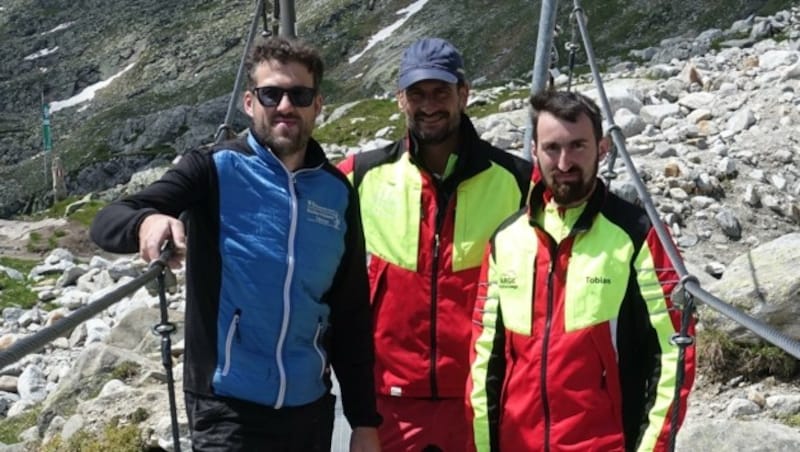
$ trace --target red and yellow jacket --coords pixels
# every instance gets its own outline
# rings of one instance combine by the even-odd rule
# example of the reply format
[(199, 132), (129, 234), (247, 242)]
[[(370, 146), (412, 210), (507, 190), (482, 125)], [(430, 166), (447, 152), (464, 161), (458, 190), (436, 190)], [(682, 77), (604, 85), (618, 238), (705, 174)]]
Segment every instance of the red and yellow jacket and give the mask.
[(359, 194), (367, 249), (370, 256), (369, 273), (376, 353), (375, 375), (377, 393), (387, 395), (421, 398), (463, 398), (469, 369), (469, 350), (472, 316), (479, 273), (485, 245), (499, 224), (525, 204), (531, 172), (530, 163), (496, 148), (479, 138), (470, 120), (462, 114), (459, 151), (451, 174), (440, 182), (416, 162), (416, 143), (408, 137), (384, 148), (351, 156), (338, 165), (356, 186)]
[(474, 315), (470, 381), (467, 390), (477, 451), (634, 451), (667, 450), (671, 416), (679, 404), (682, 418), (695, 374), (694, 346), (685, 350), (685, 376), (678, 401), (674, 400), (679, 349), (669, 340), (680, 328), (681, 312), (673, 307), (670, 296), (678, 277), (643, 210), (609, 193), (601, 182), (584, 206), (561, 211), (549, 203), (542, 183), (532, 189), (530, 209), (511, 217), (502, 225), (487, 247)]

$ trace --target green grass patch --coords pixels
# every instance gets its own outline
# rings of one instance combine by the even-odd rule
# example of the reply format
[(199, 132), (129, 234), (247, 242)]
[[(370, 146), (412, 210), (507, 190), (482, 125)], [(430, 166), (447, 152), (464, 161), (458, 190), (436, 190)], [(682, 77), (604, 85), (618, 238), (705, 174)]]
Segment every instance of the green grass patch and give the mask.
[(26, 250), (30, 253), (44, 253), (55, 248), (57, 244), (57, 239), (53, 239), (51, 235), (44, 236), (37, 231), (30, 232), (28, 241), (26, 244)]
[(91, 200), (85, 205), (71, 213), (68, 218), (88, 228), (91, 224), (96, 215), (102, 208), (106, 206), (105, 202), (97, 200)]
[(0, 256), (0, 265), (12, 268), (17, 270), (26, 275), (37, 265), (38, 265), (38, 261), (32, 260), (12, 258), (10, 257)]
[(362, 140), (369, 140), (373, 138), (376, 132), (388, 126), (394, 126), (393, 130), (383, 138), (391, 140), (399, 139), (402, 135), (404, 130), (404, 118), (398, 114), (396, 119), (390, 120), (391, 116), (400, 112), (394, 99), (369, 99), (357, 103), (343, 117), (336, 121), (318, 128), (314, 132), (315, 139), (320, 142), (352, 146), (357, 145)]
[(790, 427), (796, 428), (800, 428), (800, 414), (793, 414), (795, 415), (791, 415), (785, 416), (780, 418), (781, 422)]
[[(63, 200), (55, 202), (49, 209), (35, 213), (24, 218), (24, 219), (32, 221), (40, 220), (46, 218), (55, 218), (66, 217), (86, 227), (89, 227), (97, 212), (107, 205), (106, 202), (98, 200), (91, 200), (76, 210), (73, 210), (67, 217), (66, 212), (68, 206), (82, 199), (82, 197), (70, 196)], [(65, 237), (68, 233), (63, 230), (57, 229), (52, 232), (52, 235), (44, 239), (40, 232), (32, 232), (28, 243), (34, 248), (44, 241), (52, 242), (55, 236), (55, 245), (50, 248), (56, 248), (59, 239)], [(29, 246), (29, 251), (32, 251), (31, 246)]]
[(511, 99), (521, 99), (527, 102), (527, 100), (530, 96), (530, 88), (518, 88), (520, 89), (508, 90), (504, 90), (497, 95), (494, 99), (487, 103), (482, 105), (476, 105), (470, 106), (467, 110), (468, 115), (473, 118), (479, 118), (500, 112), (498, 111), (499, 105), (504, 102)]
[(0, 265), (14, 269), (23, 274), (24, 279), (20, 281), (10, 277), (4, 272), (0, 272), (0, 309), (7, 307), (19, 307), (25, 309), (29, 309), (36, 305), (38, 298), (35, 292), (30, 289), (27, 277), (30, 271), (38, 262), (32, 261), (16, 259), (5, 257), (0, 257)]
[(780, 348), (764, 343), (751, 344), (734, 342), (729, 335), (721, 331), (708, 329), (699, 332), (697, 342), (697, 353), (698, 367), (714, 382), (726, 382), (738, 376), (742, 376), (749, 381), (756, 381), (769, 376), (773, 376), (780, 380), (789, 381), (797, 377), (800, 372), (800, 362)]
[(109, 451), (122, 452), (139, 452), (146, 449), (146, 445), (142, 438), (138, 427), (132, 424), (120, 425), (118, 418), (112, 420), (99, 435), (82, 430), (73, 435), (69, 440), (64, 441), (58, 435), (39, 449), (43, 452), (105, 452)]
[(138, 374), (140, 370), (140, 366), (134, 362), (128, 361), (124, 361), (117, 366), (111, 371), (111, 375), (113, 379), (117, 379), (123, 381), (128, 382), (132, 379)]
[(40, 408), (35, 408), (26, 411), (16, 416), (0, 420), (0, 441), (4, 444), (13, 444), (21, 442), (20, 434), (37, 423), (37, 419), (40, 412)]

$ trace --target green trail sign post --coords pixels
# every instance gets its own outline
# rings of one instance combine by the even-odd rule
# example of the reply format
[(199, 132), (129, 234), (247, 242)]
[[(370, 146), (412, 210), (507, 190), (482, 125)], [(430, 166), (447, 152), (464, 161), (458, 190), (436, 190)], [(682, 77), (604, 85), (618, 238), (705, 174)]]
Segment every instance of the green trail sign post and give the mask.
[(48, 174), (50, 170), (48, 161), (52, 150), (52, 142), (50, 118), (50, 110), (49, 103), (44, 102), (44, 95), (42, 95), (42, 142), (44, 154), (43, 153), (44, 185), (47, 186), (48, 182)]

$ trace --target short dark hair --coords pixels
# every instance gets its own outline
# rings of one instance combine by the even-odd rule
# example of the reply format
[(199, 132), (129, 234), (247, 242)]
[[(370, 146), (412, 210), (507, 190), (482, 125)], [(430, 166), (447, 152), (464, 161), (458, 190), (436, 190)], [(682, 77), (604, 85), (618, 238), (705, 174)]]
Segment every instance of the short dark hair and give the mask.
[(271, 37), (267, 38), (258, 38), (253, 44), (245, 63), (245, 71), (247, 75), (247, 90), (257, 87), (254, 78), (254, 70), (260, 63), (271, 60), (276, 60), (282, 63), (296, 62), (305, 66), (313, 76), (315, 90), (319, 89), (324, 70), (323, 62), (317, 50), (301, 40), (282, 37)]
[(546, 90), (530, 97), (532, 125), (532, 134), (534, 141), (537, 139), (537, 124), (539, 113), (545, 111), (560, 119), (572, 122), (576, 122), (581, 114), (585, 114), (590, 120), (593, 127), (595, 137), (599, 142), (603, 136), (602, 123), (602, 115), (599, 108), (595, 102), (583, 94), (571, 91)]

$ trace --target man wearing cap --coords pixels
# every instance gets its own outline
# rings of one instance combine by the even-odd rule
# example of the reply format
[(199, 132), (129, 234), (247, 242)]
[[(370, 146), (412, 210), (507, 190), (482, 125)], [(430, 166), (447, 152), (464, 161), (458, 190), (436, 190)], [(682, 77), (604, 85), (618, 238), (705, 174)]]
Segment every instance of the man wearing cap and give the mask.
[(530, 164), (481, 140), (465, 112), (469, 91), (461, 56), (453, 45), (439, 38), (424, 38), (412, 44), (402, 55), (396, 100), (406, 119), (408, 131), (404, 138), (384, 148), (347, 157), (339, 166), (359, 191), (369, 261), (370, 297), (373, 309), (376, 356), (375, 377), (379, 411), (384, 419), (379, 431), (383, 451), (464, 451), (469, 431), (465, 411), (465, 385), (469, 369), (469, 347), (471, 327), (483, 250), (492, 233), (503, 220), (524, 206), (531, 173)]

